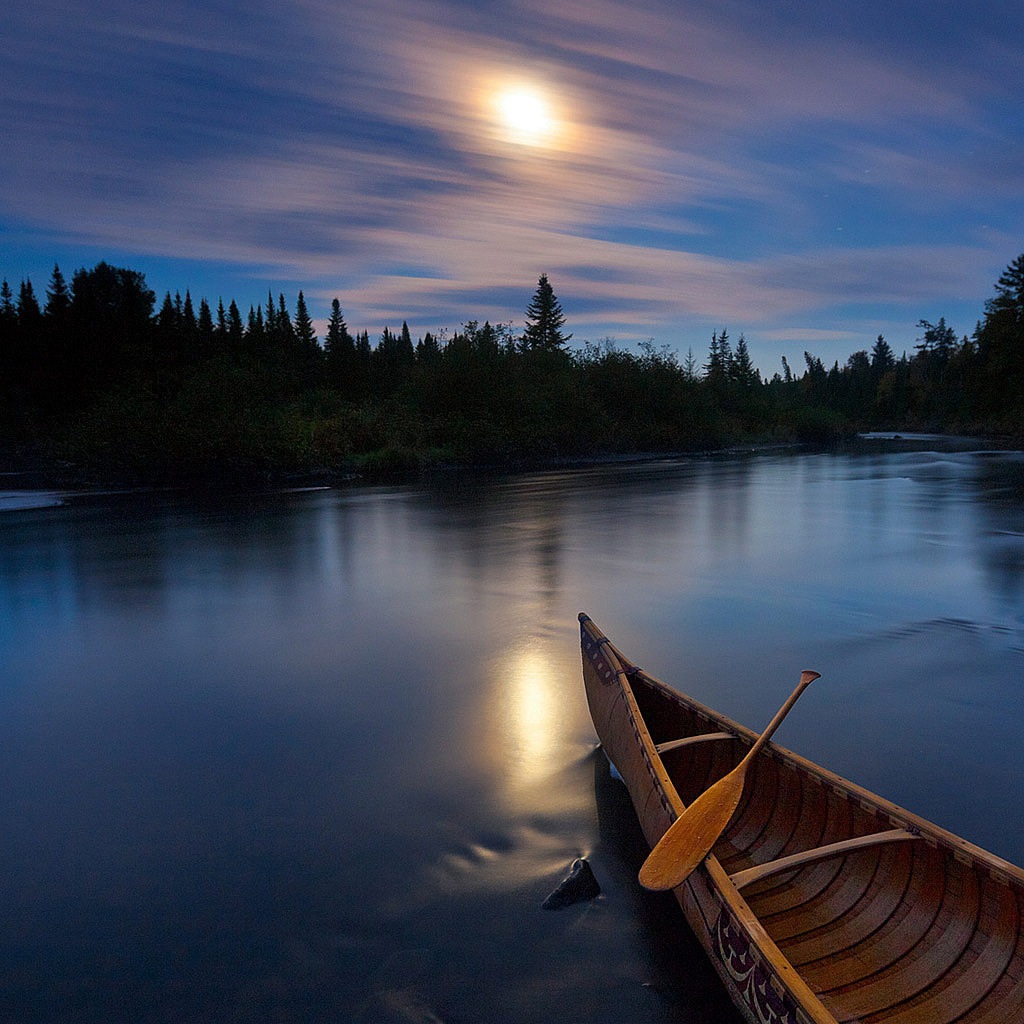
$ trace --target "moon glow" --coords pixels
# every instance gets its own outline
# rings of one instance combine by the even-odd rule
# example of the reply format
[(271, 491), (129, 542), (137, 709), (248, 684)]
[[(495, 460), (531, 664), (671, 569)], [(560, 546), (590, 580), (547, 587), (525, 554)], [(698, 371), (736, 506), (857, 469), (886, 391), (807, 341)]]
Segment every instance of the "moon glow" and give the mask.
[(530, 86), (517, 85), (505, 89), (496, 96), (496, 114), (501, 129), (508, 140), (521, 145), (541, 146), (549, 143), (556, 130), (556, 122), (549, 102), (542, 92)]

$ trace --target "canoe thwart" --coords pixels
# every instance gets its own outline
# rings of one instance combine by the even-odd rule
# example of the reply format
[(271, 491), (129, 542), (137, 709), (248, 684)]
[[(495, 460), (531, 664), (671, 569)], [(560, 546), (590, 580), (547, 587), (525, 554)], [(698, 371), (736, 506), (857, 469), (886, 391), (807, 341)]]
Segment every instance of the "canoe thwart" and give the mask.
[(736, 733), (720, 731), (689, 736), (657, 744), (655, 749), (660, 754), (685, 746), (707, 741), (731, 739), (737, 739)]
[(748, 868), (729, 876), (736, 888), (741, 889), (765, 877), (816, 862), (874, 846), (895, 842), (919, 838), (919, 835), (905, 829), (897, 828), (852, 838), (803, 851)]

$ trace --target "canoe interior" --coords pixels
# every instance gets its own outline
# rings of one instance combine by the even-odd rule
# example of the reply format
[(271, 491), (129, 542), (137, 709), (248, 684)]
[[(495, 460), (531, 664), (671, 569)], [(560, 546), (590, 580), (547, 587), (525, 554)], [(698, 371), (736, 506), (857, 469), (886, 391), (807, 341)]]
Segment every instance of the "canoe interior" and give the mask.
[[(711, 853), (727, 874), (854, 837), (905, 828), (919, 838), (876, 845), (771, 874), (742, 888), (741, 898), (788, 961), (837, 1021), (896, 1024), (992, 1024), (1024, 1021), (1024, 872), (772, 743), (751, 765), (741, 805)], [(619, 683), (628, 687), (654, 744), (725, 730), (739, 737), (683, 745), (660, 754), (661, 764), (685, 805), (739, 762), (755, 735), (637, 670)], [(661, 823), (645, 830), (652, 844), (665, 826)]]

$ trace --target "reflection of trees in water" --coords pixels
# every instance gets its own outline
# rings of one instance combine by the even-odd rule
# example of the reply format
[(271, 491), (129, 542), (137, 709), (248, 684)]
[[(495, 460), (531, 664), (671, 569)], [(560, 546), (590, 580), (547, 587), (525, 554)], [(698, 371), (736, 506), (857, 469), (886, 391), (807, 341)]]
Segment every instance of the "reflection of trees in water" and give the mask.
[(979, 458), (979, 470), (973, 482), (974, 495), (980, 511), (975, 539), (979, 562), (990, 584), (1002, 601), (1018, 605), (1024, 595), (1024, 454), (1016, 452), (990, 454)]
[(748, 543), (750, 528), (750, 491), (756, 457), (732, 456), (720, 459), (687, 459), (674, 462), (643, 463), (522, 476), (455, 480), (415, 496), (418, 505), (430, 518), (448, 552), (461, 558), (468, 567), (484, 575), (504, 565), (514, 578), (528, 567), (535, 575), (535, 593), (553, 602), (561, 586), (560, 569), (569, 540), (581, 536), (591, 549), (575, 553), (618, 563), (625, 579), (635, 584), (646, 566), (660, 566), (666, 558), (674, 559), (682, 543), (736, 551)]
[(750, 505), (753, 459), (741, 457), (724, 463), (714, 462), (708, 467), (701, 481), (707, 496), (709, 516), (705, 531), (710, 545), (720, 552), (742, 553), (748, 546), (750, 526)]
[(321, 571), (321, 540), (307, 518), (294, 512), (309, 495), (218, 496), (168, 497), (157, 493), (133, 496), (83, 495), (56, 509), (19, 514), (5, 523), (5, 543), (0, 546), (0, 572), (9, 585), (5, 590), (8, 600), (22, 599), (79, 612), (108, 607), (159, 609), (185, 592), (198, 599), (205, 592), (259, 588), (284, 597), (302, 585), (303, 576)]

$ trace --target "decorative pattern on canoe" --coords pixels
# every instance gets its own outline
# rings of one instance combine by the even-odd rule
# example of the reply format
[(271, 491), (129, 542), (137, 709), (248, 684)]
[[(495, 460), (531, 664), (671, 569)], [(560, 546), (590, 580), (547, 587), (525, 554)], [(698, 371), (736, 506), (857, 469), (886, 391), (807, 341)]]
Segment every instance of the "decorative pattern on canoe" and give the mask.
[(762, 1024), (798, 1024), (797, 1009), (787, 996), (779, 994), (772, 983), (770, 974), (764, 968), (761, 962), (752, 952), (749, 940), (724, 908), (719, 915), (714, 930), (715, 951), (744, 1002)]
[[(591, 639), (586, 630), (585, 626), (581, 621), (581, 641), (584, 652), (589, 658), (602, 681), (609, 684), (616, 680), (616, 674), (604, 656), (604, 648), (609, 642), (605, 636), (597, 640)], [(625, 665), (623, 667), (627, 674), (635, 670), (635, 666)]]

